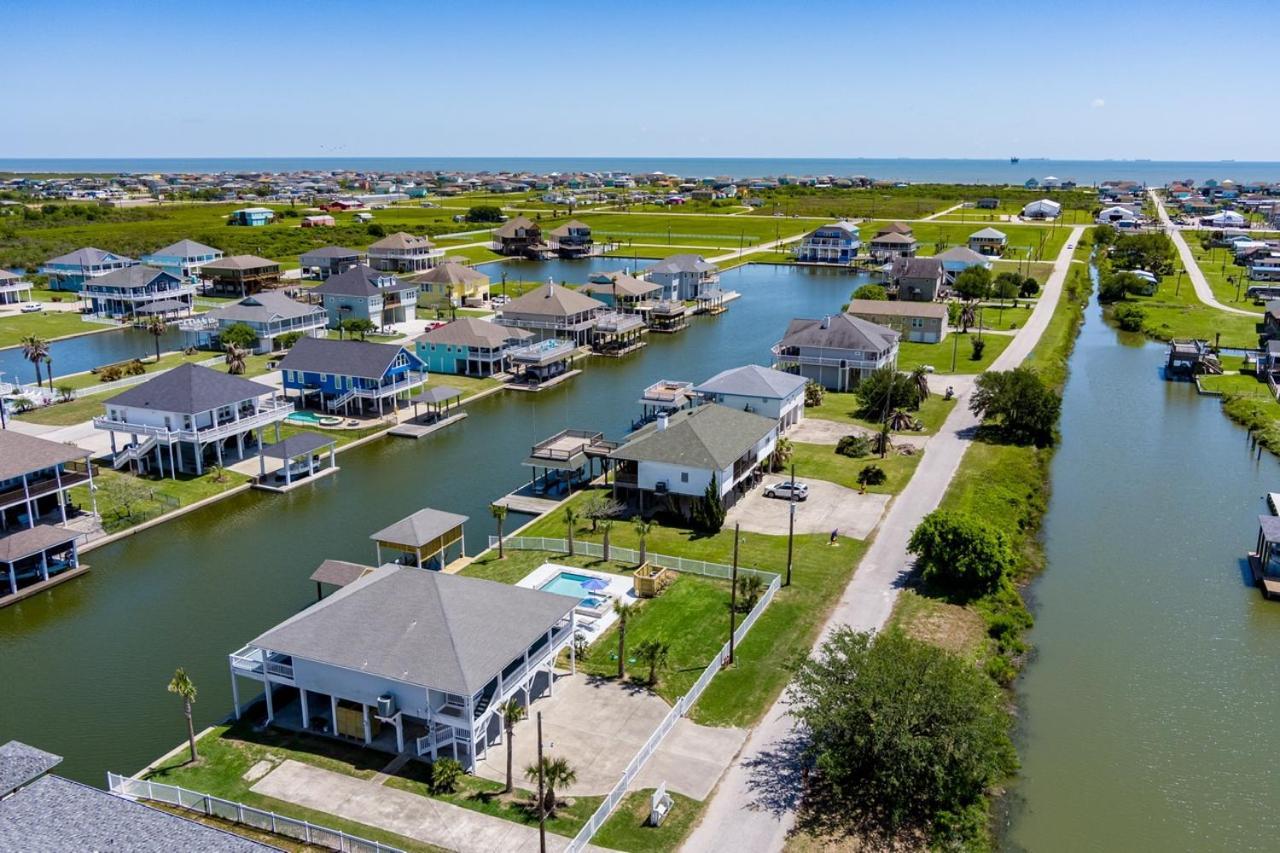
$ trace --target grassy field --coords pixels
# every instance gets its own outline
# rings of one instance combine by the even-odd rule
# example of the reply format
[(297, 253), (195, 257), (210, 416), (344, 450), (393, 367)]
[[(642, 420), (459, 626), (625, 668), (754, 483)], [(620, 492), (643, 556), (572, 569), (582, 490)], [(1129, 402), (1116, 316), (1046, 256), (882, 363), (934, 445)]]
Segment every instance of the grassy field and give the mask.
[[(797, 214), (806, 216), (917, 219), (946, 209), (964, 201), (976, 202), (979, 198), (995, 197), (1001, 200), (998, 211), (1019, 212), (1026, 203), (1046, 196), (1045, 190), (1030, 190), (1022, 187), (942, 184), (914, 184), (907, 187), (884, 187), (849, 189), (817, 189), (806, 187), (780, 187), (774, 190), (750, 191), (748, 195), (761, 197), (767, 204), (760, 210), (771, 213), (776, 210), (788, 215)], [(1097, 204), (1097, 195), (1088, 190), (1054, 191), (1052, 197), (1061, 202), (1068, 215), (1075, 211), (1091, 211)]]
[(722, 216), (704, 216), (673, 213), (627, 214), (600, 212), (578, 217), (592, 228), (596, 240), (608, 239), (625, 244), (629, 242), (666, 246), (694, 246), (727, 251), (804, 233), (823, 224), (824, 220), (780, 218), (774, 219)]
[(914, 473), (923, 456), (923, 450), (907, 455), (891, 450), (884, 459), (871, 455), (856, 459), (836, 453), (833, 445), (798, 443), (793, 444), (793, 461), (795, 465), (797, 479), (811, 480), (818, 479), (836, 483), (850, 489), (857, 490), (861, 488), (857, 481), (858, 474), (865, 466), (874, 465), (880, 467), (888, 476), (883, 484), (867, 487), (866, 492), (882, 494), (897, 494), (903, 489)]
[(902, 371), (909, 372), (922, 365), (932, 366), (938, 374), (974, 374), (984, 371), (991, 363), (1008, 345), (1013, 336), (1000, 334), (982, 334), (981, 339), (985, 344), (981, 359), (972, 359), (974, 341), (978, 339), (977, 329), (965, 333), (953, 332), (941, 343), (900, 342), (899, 347), (898, 368)]
[(1146, 313), (1142, 331), (1152, 338), (1165, 341), (1177, 338), (1197, 338), (1220, 342), (1222, 346), (1243, 347), (1255, 347), (1257, 343), (1256, 321), (1252, 317), (1225, 312), (1206, 305), (1199, 301), (1184, 271), (1180, 279), (1176, 273), (1163, 279), (1152, 297), (1129, 297), (1129, 302), (1140, 306)]
[[(860, 404), (855, 393), (842, 393), (827, 391), (820, 406), (806, 408), (805, 417), (822, 419), (858, 425), (873, 430), (879, 430), (881, 425), (878, 421), (861, 417), (857, 413)], [(934, 394), (923, 403), (918, 411), (912, 413), (924, 427), (922, 431), (911, 431), (907, 434), (927, 435), (936, 432), (956, 404), (956, 400), (946, 401), (939, 395)]]
[[(1070, 235), (1070, 229), (1064, 225), (1059, 227), (1009, 224), (998, 228), (1008, 236), (1008, 248), (1003, 257), (1009, 260), (1026, 260), (1050, 263), (1055, 259)], [(956, 246), (966, 246), (970, 235), (977, 229), (963, 224), (932, 221), (911, 223), (911, 227), (920, 246), (918, 255), (931, 256)], [(879, 228), (888, 224), (893, 220), (877, 220), (860, 223), (863, 243), (869, 242)]]
[(1205, 249), (1193, 233), (1184, 236), (1197, 264), (1207, 280), (1216, 298), (1225, 305), (1262, 313), (1261, 308), (1253, 303), (1245, 294), (1251, 282), (1244, 267), (1235, 265), (1230, 251), (1225, 248)]
[[(109, 533), (115, 533), (140, 524), (164, 513), (222, 493), (244, 484), (249, 478), (241, 474), (227, 470), (216, 472), (208, 471), (202, 476), (182, 475), (177, 478), (140, 478), (128, 473), (100, 468), (94, 479), (98, 490), (91, 496), (88, 485), (78, 486), (68, 491), (72, 501), (86, 508), (91, 507), (95, 496), (104, 529)], [(121, 500), (114, 483), (133, 479), (140, 487), (137, 495), (128, 500)]]
[(16, 346), (27, 336), (34, 335), (42, 338), (49, 339), (109, 330), (111, 326), (84, 322), (79, 313), (56, 311), (45, 311), (37, 313), (9, 315), (0, 320), (0, 348)]

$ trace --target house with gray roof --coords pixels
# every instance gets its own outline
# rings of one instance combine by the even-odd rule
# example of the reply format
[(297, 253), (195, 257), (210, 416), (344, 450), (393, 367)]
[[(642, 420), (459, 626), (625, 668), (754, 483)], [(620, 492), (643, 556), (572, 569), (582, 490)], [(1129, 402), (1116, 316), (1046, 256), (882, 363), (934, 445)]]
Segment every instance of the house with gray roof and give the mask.
[(369, 265), (380, 271), (402, 273), (419, 273), (430, 269), (444, 256), (444, 250), (436, 248), (429, 238), (404, 232), (396, 232), (375, 242), (368, 247)]
[(696, 300), (713, 291), (718, 290), (719, 276), (719, 268), (698, 254), (682, 253), (662, 259), (643, 272), (646, 280), (659, 284), (663, 287), (662, 298), (666, 300), (681, 301)]
[(180, 327), (193, 334), (197, 346), (221, 349), (220, 335), (233, 326), (241, 324), (249, 327), (255, 334), (254, 352), (258, 354), (268, 353), (276, 350), (280, 337), (294, 333), (312, 337), (321, 337), (327, 334), (328, 315), (324, 309), (313, 304), (300, 302), (282, 292), (264, 291), (238, 300), (183, 322)]
[(535, 336), (532, 332), (512, 326), (508, 326), (472, 317), (459, 317), (416, 338), (414, 342), (416, 352), (431, 372), (478, 376), (489, 376), (506, 371), (510, 366), (510, 357), (513, 350), (525, 345)]
[(935, 257), (908, 257), (904, 256), (895, 258), (889, 267), (888, 282), (888, 291), (891, 296), (901, 301), (931, 302), (941, 297), (946, 280), (946, 273), (942, 260)]
[(774, 418), (780, 431), (784, 431), (804, 418), (804, 392), (807, 380), (801, 376), (758, 365), (746, 365), (722, 371), (691, 389), (702, 400)]
[[(953, 281), (960, 272), (971, 267), (980, 267), (990, 270), (994, 264), (989, 256), (980, 253), (966, 246), (954, 246), (934, 256), (934, 260), (941, 264), (948, 282)], [(928, 260), (926, 257), (913, 260)]]
[(48, 276), (50, 290), (61, 291), (80, 291), (86, 281), (139, 263), (135, 259), (91, 247), (86, 247), (48, 260), (38, 269), (39, 273)]
[(690, 409), (658, 414), (656, 420), (632, 433), (623, 444), (608, 454), (614, 465), (614, 497), (636, 507), (643, 514), (666, 510), (690, 518), (694, 502), (703, 497), (713, 480), (725, 506), (731, 506), (749, 487), (760, 466), (772, 455), (778, 438), (778, 419), (715, 403), (709, 403)]
[(217, 853), (263, 853), (280, 849), (143, 804), (143, 803), (49, 773), (63, 758), (17, 741), (10, 741), (0, 746), (0, 851), (129, 851), (133, 853), (166, 853), (177, 850)]
[(0, 305), (19, 304), (30, 300), (33, 288), (32, 284), (20, 274), (0, 269)]
[(986, 227), (971, 234), (968, 239), (968, 248), (983, 255), (991, 257), (1001, 257), (1008, 246), (1008, 239), (1005, 233), (992, 227)]
[(496, 322), (532, 332), (538, 340), (567, 339), (580, 346), (590, 343), (597, 320), (607, 309), (604, 303), (576, 290), (550, 281), (546, 284), (508, 302), (501, 307)]
[[(293, 410), (293, 403), (276, 399), (275, 388), (203, 366), (187, 363), (164, 372), (105, 401), (105, 415), (93, 419), (94, 428), (109, 432), (115, 469), (130, 465), (136, 469), (175, 477), (181, 471), (201, 475), (208, 464), (251, 458), (262, 443), (262, 429), (272, 425), (279, 440), (279, 425)], [(129, 438), (123, 446), (118, 441), (118, 433)]]
[(169, 318), (190, 315), (194, 301), (195, 286), (192, 282), (161, 269), (143, 265), (135, 265), (115, 270), (87, 280), (82, 287), (83, 298), (89, 302), (91, 314), (102, 319), (118, 319), (151, 315)]
[(553, 691), (555, 661), (561, 650), (569, 649), (571, 670), (575, 668), (572, 641), (576, 628), (576, 597), (403, 565), (388, 564), (365, 573), (261, 635), (229, 656), (236, 717), (247, 712), (238, 687), (243, 678), (264, 693), (266, 724), (353, 740), (371, 748), (433, 760), (442, 754), (457, 758), (470, 772), (502, 733), (501, 706), (512, 698), (527, 706), (539, 695)]
[(339, 328), (343, 321), (355, 319), (370, 320), (378, 329), (404, 322), (414, 316), (417, 302), (418, 284), (400, 279), (391, 272), (381, 271), (370, 266), (358, 264), (330, 277), (311, 291), (320, 297), (327, 313), (329, 328)]
[(527, 217), (518, 214), (493, 230), (491, 237), (491, 250), (505, 256), (522, 256), (541, 257), (548, 249), (542, 238), (541, 227)]
[(349, 413), (375, 409), (380, 418), (386, 408), (395, 409), (413, 391), (426, 383), (428, 375), (425, 363), (413, 350), (401, 345), (308, 337), (298, 340), (280, 364), (285, 392), (294, 391), (301, 406), (311, 405), (326, 411)]
[(304, 277), (323, 281), (355, 265), (367, 263), (367, 254), (357, 250), (336, 246), (326, 246), (304, 252), (299, 256), (300, 268)]
[(871, 257), (878, 261), (884, 262), (903, 257), (913, 257), (918, 250), (919, 244), (910, 228), (898, 222), (884, 228), (870, 240), (868, 246)]
[(818, 382), (829, 390), (843, 392), (853, 390), (860, 380), (881, 367), (896, 365), (900, 335), (897, 331), (848, 314), (840, 314), (819, 319), (793, 319), (781, 340), (772, 347), (776, 368)]
[(184, 239), (142, 256), (140, 260), (142, 264), (163, 270), (180, 279), (196, 283), (199, 279), (203, 265), (223, 258), (223, 251), (188, 239)]

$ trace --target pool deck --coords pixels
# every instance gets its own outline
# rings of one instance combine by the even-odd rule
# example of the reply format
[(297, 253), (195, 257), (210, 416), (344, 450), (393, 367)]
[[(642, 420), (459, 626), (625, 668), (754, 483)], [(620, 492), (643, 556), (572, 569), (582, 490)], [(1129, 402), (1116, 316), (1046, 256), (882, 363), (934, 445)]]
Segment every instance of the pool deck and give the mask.
[(626, 576), (554, 563), (545, 563), (517, 582), (516, 586), (533, 589), (539, 589), (562, 573), (598, 578), (607, 582), (609, 587), (599, 592), (590, 593), (584, 590), (583, 597), (592, 596), (609, 597), (610, 603), (602, 612), (591, 613), (579, 608), (576, 615), (578, 628), (586, 637), (589, 644), (599, 638), (618, 618), (611, 606), (611, 599), (623, 599), (633, 604), (642, 601), (634, 594), (632, 579)]

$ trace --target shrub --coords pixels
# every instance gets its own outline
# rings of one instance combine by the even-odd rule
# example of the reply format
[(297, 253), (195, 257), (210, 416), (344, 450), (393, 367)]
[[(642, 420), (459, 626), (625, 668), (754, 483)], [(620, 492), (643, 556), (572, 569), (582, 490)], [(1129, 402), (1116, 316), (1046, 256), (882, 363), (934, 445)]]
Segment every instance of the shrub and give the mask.
[(855, 290), (852, 295), (852, 299), (857, 299), (879, 301), (883, 301), (888, 299), (888, 295), (886, 290), (882, 285), (876, 284), (865, 284)]
[(816, 407), (821, 405), (825, 396), (826, 390), (824, 386), (817, 382), (810, 380), (805, 387), (805, 401), (804, 405), (807, 407)]
[(219, 334), (219, 340), (224, 347), (231, 344), (244, 348), (249, 348), (257, 342), (257, 335), (251, 326), (243, 322), (236, 322), (229, 326)]
[(470, 207), (466, 215), (467, 222), (482, 222), (497, 223), (502, 221), (503, 215), (500, 206), (490, 205), (479, 205)]
[(381, 238), (386, 236), (386, 230), (380, 223), (370, 223), (366, 230), (369, 236), (377, 238)]
[(887, 474), (880, 466), (873, 464), (869, 464), (861, 469), (857, 477), (857, 481), (864, 491), (867, 487), (881, 485), (887, 481)]
[(859, 414), (870, 419), (879, 420), (885, 412), (897, 409), (906, 409), (915, 410), (919, 408), (920, 394), (919, 389), (908, 374), (899, 372), (891, 367), (887, 366), (875, 370), (858, 384), (856, 392), (859, 403)]
[(435, 793), (452, 793), (456, 788), (457, 784), (463, 773), (462, 765), (453, 758), (437, 758), (431, 765), (431, 777), (430, 788)]
[(982, 359), (986, 344), (986, 341), (978, 338), (971, 339), (971, 360), (977, 361)]
[(1014, 566), (1013, 554), (1004, 533), (969, 515), (936, 509), (923, 519), (913, 532), (908, 543), (908, 550), (917, 556), (924, 580), (966, 596), (982, 595), (996, 589)]
[(124, 373), (122, 367), (118, 365), (110, 365), (100, 369), (98, 373), (100, 381), (105, 383), (117, 381), (123, 377)]
[(707, 533), (718, 533), (723, 526), (726, 512), (720, 496), (717, 478), (713, 475), (703, 496), (694, 501), (692, 509), (692, 521), (697, 528)]
[(1052, 443), (1062, 399), (1032, 368), (1020, 367), (1010, 371), (995, 372), (989, 371), (979, 375), (970, 403), (970, 410), (981, 417), (998, 422), (1006, 437), (1017, 443), (1030, 443), (1042, 446)]
[(1114, 307), (1112, 315), (1118, 325), (1122, 330), (1130, 332), (1141, 332), (1146, 316), (1145, 311), (1139, 306), (1128, 304), (1119, 304)]
[(124, 366), (123, 371), (127, 376), (138, 376), (146, 373), (146, 368), (140, 359), (133, 359)]
[(276, 339), (282, 349), (291, 349), (303, 336), (303, 332), (294, 331), (278, 336)]
[(871, 452), (871, 441), (864, 435), (847, 435), (840, 438), (836, 446), (835, 453), (853, 458), (858, 458), (866, 456)]

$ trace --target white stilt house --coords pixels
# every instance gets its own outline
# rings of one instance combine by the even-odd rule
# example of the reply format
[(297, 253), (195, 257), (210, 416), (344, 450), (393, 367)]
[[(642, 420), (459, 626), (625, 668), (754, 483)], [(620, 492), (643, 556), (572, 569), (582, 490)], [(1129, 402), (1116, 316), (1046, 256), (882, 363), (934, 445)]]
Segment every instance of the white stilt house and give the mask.
[(267, 724), (352, 740), (383, 751), (433, 760), (443, 755), (457, 759), (470, 773), (489, 746), (502, 738), (501, 706), (512, 697), (525, 705), (554, 686), (553, 670), (558, 653), (568, 647), (571, 670), (576, 669), (572, 640), (576, 630), (574, 598), (465, 576), (423, 571), (410, 566), (385, 565), (364, 574), (265, 633), (229, 657), (236, 718), (247, 711), (240, 699), (240, 678), (259, 684), (265, 698)]

